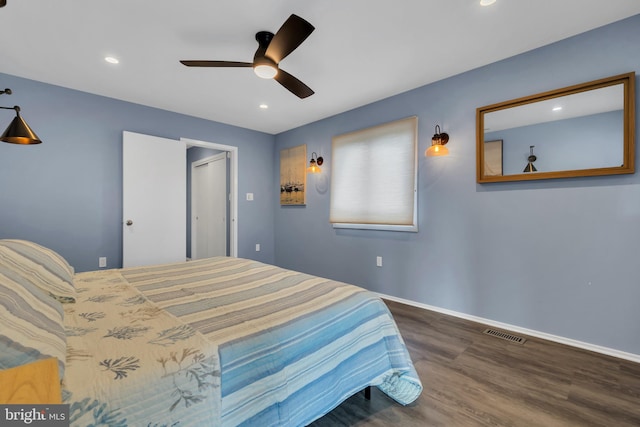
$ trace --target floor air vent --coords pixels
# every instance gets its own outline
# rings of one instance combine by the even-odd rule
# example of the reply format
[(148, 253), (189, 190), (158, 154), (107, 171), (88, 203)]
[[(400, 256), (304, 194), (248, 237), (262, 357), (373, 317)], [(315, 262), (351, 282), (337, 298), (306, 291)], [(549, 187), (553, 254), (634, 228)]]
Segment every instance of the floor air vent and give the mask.
[(483, 331), (483, 333), (492, 336), (499, 338), (518, 344), (524, 344), (526, 341), (526, 339), (518, 336), (513, 335), (509, 333), (489, 328)]

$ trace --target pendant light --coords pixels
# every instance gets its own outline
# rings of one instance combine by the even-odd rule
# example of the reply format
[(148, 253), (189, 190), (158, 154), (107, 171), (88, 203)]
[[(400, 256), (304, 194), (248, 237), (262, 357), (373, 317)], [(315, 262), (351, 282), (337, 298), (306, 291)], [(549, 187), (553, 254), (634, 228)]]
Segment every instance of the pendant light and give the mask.
[(528, 157), (528, 163), (525, 167), (523, 171), (525, 173), (533, 172), (537, 172), (537, 170), (533, 164), (537, 159), (538, 158), (534, 155), (533, 150), (534, 146), (530, 146), (530, 154)]
[[(27, 145), (39, 144), (43, 141), (37, 136), (20, 115), (20, 107), (16, 105), (13, 107), (0, 107), (0, 109), (14, 110), (16, 112), (16, 116), (4, 132), (0, 137), (0, 141), (16, 144)], [(5, 94), (9, 95), (12, 94), (12, 90), (7, 88), (3, 91), (0, 91), (0, 95)]]

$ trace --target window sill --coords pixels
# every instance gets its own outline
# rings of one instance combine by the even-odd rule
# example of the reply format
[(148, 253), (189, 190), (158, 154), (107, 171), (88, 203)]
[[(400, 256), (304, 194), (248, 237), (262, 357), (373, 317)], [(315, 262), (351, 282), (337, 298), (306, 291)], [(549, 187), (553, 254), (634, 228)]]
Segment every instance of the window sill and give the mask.
[(344, 223), (332, 223), (333, 228), (342, 229), (353, 229), (370, 230), (385, 231), (408, 232), (418, 232), (418, 225), (400, 225), (378, 224), (366, 224)]

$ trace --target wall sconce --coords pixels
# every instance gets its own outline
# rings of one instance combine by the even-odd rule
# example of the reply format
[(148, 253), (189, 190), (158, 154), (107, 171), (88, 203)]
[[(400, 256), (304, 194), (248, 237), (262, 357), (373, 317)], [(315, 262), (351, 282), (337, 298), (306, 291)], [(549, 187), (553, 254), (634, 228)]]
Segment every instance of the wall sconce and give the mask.
[(317, 157), (317, 154), (313, 151), (312, 155), (307, 172), (310, 173), (321, 173), (321, 169), (320, 167), (323, 163), (323, 157)]
[[(0, 107), (0, 109), (14, 110), (16, 112), (16, 116), (7, 128), (0, 138), (0, 141), (16, 144), (30, 145), (31, 144), (39, 144), (42, 142), (36, 134), (30, 128), (20, 115), (20, 106), (8, 107)], [(9, 95), (13, 92), (8, 88), (0, 92), (0, 95), (5, 94)]]
[(534, 146), (530, 146), (530, 154), (528, 157), (528, 163), (523, 171), (525, 173), (533, 172), (537, 172), (537, 170), (533, 164), (537, 159), (538, 158), (534, 155), (533, 150)]
[(449, 140), (449, 135), (443, 131), (441, 134), (440, 128), (437, 124), (435, 128), (435, 133), (432, 139), (432, 145), (425, 152), (425, 157), (438, 156), (445, 156), (449, 154), (448, 150), (445, 146)]

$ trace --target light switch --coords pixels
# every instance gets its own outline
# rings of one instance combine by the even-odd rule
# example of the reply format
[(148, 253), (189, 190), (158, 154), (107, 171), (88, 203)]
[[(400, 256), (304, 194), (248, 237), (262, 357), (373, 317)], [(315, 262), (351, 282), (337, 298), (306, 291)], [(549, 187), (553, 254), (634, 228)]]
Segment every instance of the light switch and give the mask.
[(252, 201), (254, 200), (254, 196), (253, 193), (246, 193), (246, 200), (248, 201)]

